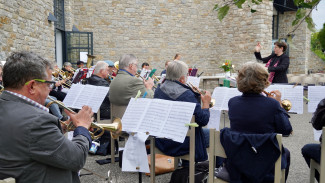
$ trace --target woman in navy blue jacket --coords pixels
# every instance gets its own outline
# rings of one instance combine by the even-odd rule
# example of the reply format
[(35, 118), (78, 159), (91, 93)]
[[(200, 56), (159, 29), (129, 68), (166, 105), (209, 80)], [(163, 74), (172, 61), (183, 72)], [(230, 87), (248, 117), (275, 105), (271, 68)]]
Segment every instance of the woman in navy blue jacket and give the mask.
[[(196, 103), (196, 106), (194, 112), (195, 118), (195, 122), (200, 126), (195, 129), (195, 162), (204, 161), (208, 158), (207, 154), (206, 149), (209, 145), (209, 129), (202, 129), (203, 126), (207, 125), (210, 116), (209, 109), (209, 104), (211, 100), (211, 93), (207, 91), (205, 95), (194, 93), (192, 89), (185, 85), (187, 80), (188, 66), (184, 62), (180, 61), (175, 61), (169, 63), (167, 68), (166, 79), (164, 83), (160, 87), (155, 90), (154, 98), (164, 99), (167, 100), (180, 101)], [(156, 139), (156, 144), (157, 148), (167, 155), (174, 156), (179, 156), (184, 155), (189, 153), (189, 139), (187, 136), (184, 141), (185, 142), (181, 143), (166, 139)], [(200, 96), (202, 101), (202, 107), (201, 105)]]
[[(230, 126), (232, 130), (244, 133), (256, 134), (273, 133), (279, 133), (285, 135), (289, 135), (292, 131), (292, 129), (287, 112), (281, 107), (281, 93), (277, 90), (271, 92), (271, 96), (267, 97), (262, 94), (263, 90), (269, 86), (268, 75), (269, 77), (268, 71), (261, 64), (254, 62), (248, 62), (238, 71), (237, 84), (238, 90), (242, 92), (243, 94), (230, 99), (228, 104), (229, 112)], [(286, 171), (286, 178), (288, 174), (290, 163), (290, 153), (285, 147), (283, 160), (287, 162)]]

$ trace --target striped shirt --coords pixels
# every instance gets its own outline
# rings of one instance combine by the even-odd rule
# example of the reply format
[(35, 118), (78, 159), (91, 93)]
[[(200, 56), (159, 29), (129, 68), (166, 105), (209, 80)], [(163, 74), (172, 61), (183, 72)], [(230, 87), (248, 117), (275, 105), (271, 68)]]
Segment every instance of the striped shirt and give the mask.
[(26, 101), (30, 104), (33, 105), (33, 106), (38, 108), (44, 111), (49, 112), (49, 109), (47, 108), (43, 105), (42, 105), (35, 101), (27, 97), (17, 93), (6, 90), (3, 92), (7, 92), (20, 98)]

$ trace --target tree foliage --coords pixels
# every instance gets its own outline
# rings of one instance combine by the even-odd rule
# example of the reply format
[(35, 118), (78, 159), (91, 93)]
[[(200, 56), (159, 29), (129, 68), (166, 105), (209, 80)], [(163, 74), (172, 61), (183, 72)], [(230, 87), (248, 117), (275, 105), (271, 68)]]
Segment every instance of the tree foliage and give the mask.
[[(312, 19), (310, 13), (311, 15), (312, 10), (316, 7), (321, 0), (311, 0), (307, 1), (303, 0), (294, 0), (294, 4), (298, 7), (296, 14), (295, 21), (294, 19), (291, 25), (295, 27), (292, 31), (288, 33), (288, 36), (292, 35), (294, 31), (298, 28), (303, 21), (307, 22), (307, 27), (312, 31), (314, 31), (315, 26)], [(253, 12), (259, 11), (254, 9), (253, 9), (251, 5), (258, 5), (264, 0), (224, 0), (222, 3), (222, 7), (218, 4), (215, 5), (213, 9), (214, 10), (218, 12), (218, 18), (221, 22), (223, 19), (227, 14), (231, 6), (237, 6), (238, 8), (242, 8), (242, 5), (246, 2), (248, 2), (248, 7), (250, 8), (250, 12), (255, 13)]]
[(325, 50), (325, 24), (324, 22), (323, 27), (318, 34), (318, 37), (317, 37), (323, 50)]

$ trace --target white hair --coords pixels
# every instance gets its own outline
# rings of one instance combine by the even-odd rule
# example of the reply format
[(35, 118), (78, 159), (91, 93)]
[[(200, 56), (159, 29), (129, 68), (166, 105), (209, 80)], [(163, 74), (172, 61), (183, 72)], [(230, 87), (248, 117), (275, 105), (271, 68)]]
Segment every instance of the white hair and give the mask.
[(129, 67), (129, 65), (137, 62), (137, 59), (135, 55), (131, 54), (126, 54), (122, 55), (119, 61), (119, 68), (121, 69), (125, 69)]
[(99, 73), (100, 73), (100, 71), (107, 68), (108, 66), (108, 64), (106, 62), (102, 61), (98, 61), (94, 69), (93, 75), (94, 74), (95, 75)]
[(168, 64), (166, 72), (166, 79), (174, 81), (178, 81), (182, 76), (186, 77), (188, 72), (188, 66), (185, 62), (181, 61), (173, 61)]

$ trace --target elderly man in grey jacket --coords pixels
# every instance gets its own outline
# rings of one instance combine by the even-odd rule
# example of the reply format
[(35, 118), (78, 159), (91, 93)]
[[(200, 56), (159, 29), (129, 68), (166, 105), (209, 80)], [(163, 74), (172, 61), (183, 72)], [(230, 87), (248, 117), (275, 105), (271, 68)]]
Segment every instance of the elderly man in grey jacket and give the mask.
[(120, 106), (127, 106), (131, 98), (136, 96), (138, 91), (141, 91), (141, 96), (145, 95), (148, 98), (153, 98), (154, 93), (152, 89), (154, 85), (153, 81), (150, 77), (148, 80), (141, 80), (135, 77), (137, 70), (138, 61), (136, 57), (132, 54), (126, 54), (122, 55), (119, 61), (119, 68), (120, 68), (116, 77), (111, 83), (109, 92), (110, 94), (109, 98), (112, 104)]
[(51, 80), (52, 67), (50, 62), (35, 54), (30, 52), (20, 52), (11, 54), (8, 58), (3, 70), (3, 82), (5, 90), (0, 96), (0, 179), (11, 177), (15, 178), (17, 183), (41, 183), (62, 182), (67, 183), (80, 182), (77, 172), (84, 166), (91, 141), (90, 135), (88, 129), (91, 123), (91, 117), (93, 114), (90, 107), (84, 106), (78, 114), (73, 114), (66, 111), (76, 128), (74, 132), (72, 141), (66, 139), (62, 133), (62, 128), (58, 118), (48, 113), (48, 109), (43, 106), (50, 91), (54, 84)]

